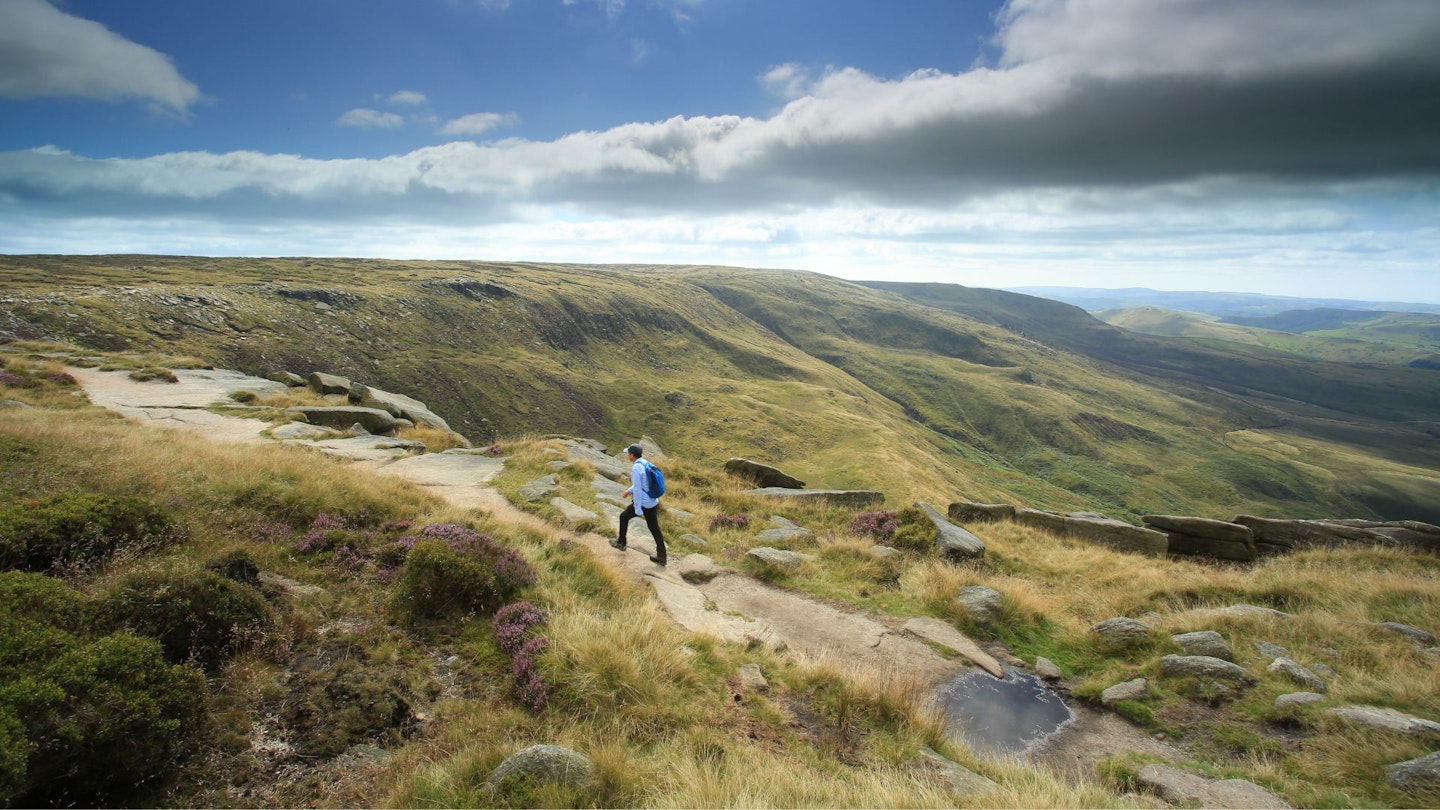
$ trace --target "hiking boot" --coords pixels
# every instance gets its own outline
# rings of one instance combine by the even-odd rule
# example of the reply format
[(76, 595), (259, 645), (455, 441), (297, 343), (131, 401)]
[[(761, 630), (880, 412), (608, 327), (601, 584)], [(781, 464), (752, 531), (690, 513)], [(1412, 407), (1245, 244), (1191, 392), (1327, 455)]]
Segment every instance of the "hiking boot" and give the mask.
[(612, 540), (608, 542), (611, 547), (622, 551), (626, 550), (627, 546), (626, 544), (617, 540)]
[(664, 557), (652, 556), (649, 558), (651, 562), (656, 564), (662, 567), (666, 567), (666, 560)]

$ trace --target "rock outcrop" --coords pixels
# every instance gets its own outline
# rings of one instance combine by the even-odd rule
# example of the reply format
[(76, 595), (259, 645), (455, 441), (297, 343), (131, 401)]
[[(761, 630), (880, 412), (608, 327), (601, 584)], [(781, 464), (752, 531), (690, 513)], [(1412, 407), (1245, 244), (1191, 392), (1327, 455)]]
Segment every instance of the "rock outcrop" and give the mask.
[(724, 465), (725, 471), (750, 480), (758, 487), (767, 488), (804, 489), (804, 482), (773, 467), (743, 458), (735, 457), (727, 460)]
[(803, 490), (780, 487), (767, 487), (758, 489), (744, 490), (739, 494), (768, 499), (782, 498), (800, 501), (819, 501), (833, 505), (863, 510), (870, 507), (883, 504), (885, 497), (883, 493), (871, 490)]
[(1393, 546), (1413, 548), (1435, 554), (1440, 554), (1440, 527), (1414, 521), (1383, 522), (1359, 520), (1279, 520), (1240, 515), (1233, 521), (1251, 529), (1260, 554), (1278, 554), (1311, 548), (1333, 548), (1348, 545)]
[(1251, 528), (1240, 524), (1202, 518), (1164, 515), (1147, 515), (1142, 518), (1143, 525), (1167, 534), (1167, 553), (1240, 561), (1254, 561), (1258, 555), (1255, 540)]
[(978, 537), (963, 528), (952, 523), (932, 506), (922, 501), (915, 504), (916, 508), (920, 509), (938, 530), (936, 549), (942, 558), (952, 561), (960, 561), (983, 558), (985, 551), (985, 544)]

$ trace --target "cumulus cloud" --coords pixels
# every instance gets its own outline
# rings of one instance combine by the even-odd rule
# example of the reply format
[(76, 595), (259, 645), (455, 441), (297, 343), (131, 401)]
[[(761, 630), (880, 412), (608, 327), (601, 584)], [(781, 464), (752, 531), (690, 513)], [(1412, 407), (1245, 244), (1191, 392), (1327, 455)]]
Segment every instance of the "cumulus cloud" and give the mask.
[(358, 128), (391, 129), (402, 127), (405, 122), (403, 117), (395, 113), (383, 112), (367, 108), (358, 108), (347, 111), (336, 121), (339, 125)]
[(479, 135), (504, 126), (512, 126), (518, 122), (518, 116), (512, 113), (478, 113), (468, 115), (448, 121), (440, 130), (441, 134), (463, 136)]
[(133, 98), (149, 100), (156, 108), (180, 115), (200, 99), (199, 87), (182, 77), (167, 56), (116, 34), (101, 24), (67, 14), (44, 0), (6, 0), (0, 4), (0, 97), (19, 99), (47, 97), (77, 97), (112, 101)]
[(420, 106), (428, 103), (428, 99), (426, 95), (416, 91), (405, 90), (392, 93), (387, 99), (388, 103), (399, 106)]
[(791, 101), (804, 95), (810, 83), (810, 77), (808, 71), (803, 67), (794, 63), (785, 63), (771, 68), (760, 77), (761, 84), (771, 93)]

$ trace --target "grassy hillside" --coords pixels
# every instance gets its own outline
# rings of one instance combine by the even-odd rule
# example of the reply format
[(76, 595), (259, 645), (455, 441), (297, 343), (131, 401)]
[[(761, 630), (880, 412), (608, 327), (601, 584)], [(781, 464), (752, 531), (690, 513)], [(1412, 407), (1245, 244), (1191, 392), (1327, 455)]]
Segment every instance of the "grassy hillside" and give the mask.
[[(1307, 325), (1285, 319), (1283, 315), (1252, 319), (1221, 319), (1215, 316), (1150, 307), (1135, 307), (1095, 312), (1095, 317), (1111, 325), (1146, 334), (1188, 338), (1201, 343), (1217, 341), (1264, 347), (1306, 358), (1349, 363), (1378, 363), (1408, 365), (1433, 356), (1438, 346), (1425, 344), (1426, 336), (1398, 326), (1393, 337), (1383, 328), (1371, 330), (1363, 326), (1354, 330), (1342, 330), (1327, 325), (1328, 332), (1286, 327)], [(1350, 311), (1331, 311), (1345, 313), (1340, 322), (1390, 324), (1390, 315), (1398, 316), (1402, 322), (1421, 324), (1436, 317), (1395, 313), (1380, 314)]]
[[(621, 441), (648, 433), (674, 454), (712, 466), (739, 455), (774, 464), (817, 487), (881, 489), (896, 504), (964, 498), (1064, 509), (1097, 509), (1119, 516), (1172, 511), (1227, 518), (1239, 512), (1291, 517), (1345, 516), (1440, 519), (1440, 455), (1434, 447), (1440, 374), (1301, 361), (1279, 352), (1222, 350), (1117, 330), (1068, 305), (1018, 295), (946, 285), (862, 286), (815, 274), (730, 268), (590, 266), (320, 259), (121, 257), (0, 257), (0, 329), (19, 337), (50, 337), (106, 350), (166, 350), (252, 373), (324, 370), (389, 390), (412, 392), (478, 444), (503, 435), (566, 433)], [(1303, 460), (1289, 449), (1307, 445)]]
[[(71, 349), (10, 344), (0, 348), (0, 396), (29, 406), (0, 408), (0, 551), (66, 531), (113, 547), (34, 570), (10, 555), (0, 579), (1, 692), (0, 796), (17, 806), (766, 807), (1134, 807), (1160, 804), (1134, 795), (1143, 757), (1120, 752), (1074, 782), (1009, 760), (989, 760), (950, 738), (908, 678), (857, 677), (843, 662), (802, 660), (762, 645), (727, 644), (678, 630), (648, 594), (562, 530), (449, 507), (403, 483), (289, 445), (226, 447), (187, 432), (142, 426), (87, 405), (59, 363), (77, 359)], [(1113, 710), (1184, 748), (1188, 769), (1258, 782), (1297, 806), (1432, 806), (1436, 796), (1399, 794), (1382, 783), (1385, 765), (1426, 754), (1426, 741), (1347, 725), (1323, 713), (1328, 706), (1359, 703), (1440, 717), (1438, 670), (1403, 637), (1373, 627), (1379, 620), (1440, 627), (1440, 561), (1395, 549), (1315, 550), (1246, 567), (1132, 556), (1004, 522), (976, 528), (988, 546), (986, 560), (954, 566), (921, 546), (882, 561), (869, 551), (878, 538), (853, 529), (853, 511), (810, 506), (788, 514), (816, 531), (800, 548), (811, 557), (794, 573), (764, 572), (740, 559), (776, 506), (741, 494), (743, 482), (678, 453), (668, 461), (672, 529), (704, 537), (706, 554), (783, 587), (889, 617), (934, 616), (1030, 661), (1043, 654), (1063, 668), (1075, 703), (1097, 704), (1105, 686), (1138, 677), (1150, 678), (1150, 695)], [(456, 590), (470, 570), (438, 538), (514, 552), (533, 575), (504, 597), (541, 617), (525, 631), (528, 653), (511, 652), (508, 626), (493, 603), (460, 604)], [(584, 790), (516, 784), (489, 793), (482, 782), (508, 754), (538, 743), (568, 746), (593, 758), (596, 780)], [(1204, 681), (1160, 677), (1160, 657), (1178, 651), (1170, 633), (1220, 631), (1255, 678), (1245, 689), (1224, 690)], [(1297, 688), (1250, 653), (1258, 640), (1284, 645), (1297, 660), (1334, 666), (1327, 704), (1277, 709), (1274, 697)], [(501, 435), (507, 470), (496, 486), (508, 493), (551, 469), (557, 442)], [(155, 721), (153, 700), (168, 682), (131, 682), (137, 667), (104, 666), (118, 653), (183, 678), (191, 711), (167, 727)], [(997, 783), (992, 792), (955, 797), (917, 752), (929, 746)], [(1100, 618), (1147, 615), (1153, 637), (1123, 651), (1102, 646), (1087, 629)], [(977, 625), (955, 600), (960, 589), (979, 583), (1005, 597), (995, 625)], [(142, 507), (150, 517), (145, 532), (70, 518), (111, 515), (114, 503)], [(1296, 613), (1284, 622), (1255, 615), (1210, 618), (1193, 610), (1238, 602)], [(559, 473), (568, 495), (583, 501), (593, 469), (585, 462)], [(119, 365), (173, 365), (181, 359), (103, 357)], [(769, 686), (744, 688), (741, 667), (758, 665)], [(47, 714), (74, 724), (51, 736)], [(748, 528), (714, 519), (751, 516)], [(47, 753), (26, 761), (26, 741)], [(65, 649), (54, 668), (41, 660)], [(676, 553), (699, 549), (679, 538)]]

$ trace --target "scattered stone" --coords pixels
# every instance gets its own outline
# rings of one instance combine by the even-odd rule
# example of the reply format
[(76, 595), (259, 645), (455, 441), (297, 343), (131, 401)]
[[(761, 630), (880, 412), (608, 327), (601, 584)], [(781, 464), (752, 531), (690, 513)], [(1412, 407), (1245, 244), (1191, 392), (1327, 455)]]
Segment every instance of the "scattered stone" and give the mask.
[(348, 378), (322, 372), (315, 371), (308, 376), (307, 383), (312, 390), (319, 394), (334, 394), (347, 395), (352, 384)]
[(395, 418), (385, 410), (352, 406), (296, 406), (286, 409), (287, 414), (300, 417), (311, 424), (334, 428), (340, 430), (347, 430), (357, 423), (361, 424), (368, 433), (386, 435), (394, 434), (397, 426)]
[(1245, 604), (1236, 604), (1214, 610), (1213, 614), (1241, 617), (1255, 617), (1292, 618), (1291, 614), (1270, 608)]
[(947, 514), (950, 519), (963, 523), (976, 522), (996, 522), (1002, 520), (1014, 520), (1016, 512), (1016, 507), (1009, 504), (988, 504), (965, 501), (950, 503), (947, 510)]
[(814, 532), (799, 526), (792, 528), (779, 528), (763, 530), (756, 534), (757, 539), (768, 543), (781, 544), (787, 544), (795, 542), (801, 542), (814, 538)]
[(569, 524), (574, 525), (589, 522), (598, 522), (600, 517), (597, 513), (560, 497), (553, 497), (550, 501), (551, 506), (555, 508)]
[(1325, 695), (1314, 692), (1303, 692), (1298, 692), (1283, 694), (1277, 697), (1274, 702), (1275, 708), (1284, 708), (1312, 704), (1320, 702), (1325, 699)]
[(986, 626), (993, 624), (999, 616), (1004, 596), (1000, 592), (985, 586), (974, 585), (962, 587), (954, 599), (976, 623)]
[(918, 500), (914, 505), (920, 509), (938, 530), (939, 536), (936, 542), (936, 549), (942, 558), (955, 562), (983, 558), (985, 551), (985, 544), (978, 537), (951, 522), (928, 503)]
[(768, 488), (802, 489), (806, 486), (804, 482), (773, 467), (739, 457), (727, 460), (724, 465), (725, 471), (749, 480), (759, 487)]
[(673, 569), (682, 579), (692, 584), (698, 584), (710, 581), (720, 574), (720, 570), (710, 557), (700, 554), (687, 554), (673, 565)]
[(1201, 655), (1213, 657), (1228, 661), (1233, 661), (1234, 657), (1232, 648), (1218, 632), (1208, 630), (1172, 635), (1172, 640), (1183, 649), (1187, 655)]
[(707, 548), (709, 544), (706, 540), (692, 533), (681, 534), (680, 539), (700, 548)]
[(1435, 635), (1426, 631), (1411, 626), (1396, 622), (1382, 622), (1371, 625), (1376, 628), (1386, 630), (1406, 636), (1422, 646), (1430, 647), (1437, 645), (1437, 639)]
[(1166, 765), (1150, 764), (1141, 769), (1137, 781), (1171, 805), (1263, 810), (1284, 810), (1292, 807), (1280, 797), (1249, 781), (1234, 779), (1218, 780)]
[(881, 545), (874, 545), (869, 550), (869, 554), (880, 559), (890, 559), (903, 558), (903, 552), (893, 547)]
[(1057, 681), (1065, 677), (1065, 673), (1061, 672), (1059, 665), (1042, 655), (1035, 658), (1035, 674), (1048, 681)]
[(1116, 617), (1101, 621), (1090, 628), (1089, 633), (1097, 636), (1103, 645), (1110, 647), (1127, 647), (1145, 640), (1149, 637), (1150, 629), (1144, 624), (1134, 619), (1126, 617)]
[(1266, 668), (1269, 673), (1282, 675), (1297, 684), (1311, 691), (1323, 694), (1327, 692), (1328, 688), (1323, 679), (1310, 670), (1289, 658), (1281, 657), (1276, 659)]
[(298, 375), (288, 371), (277, 371), (267, 375), (266, 379), (284, 384), (289, 388), (304, 387), (307, 385), (306, 379)]
[(778, 487), (767, 487), (758, 489), (744, 490), (739, 494), (761, 498), (784, 498), (799, 501), (816, 501), (837, 506), (856, 509), (866, 509), (873, 506), (883, 504), (885, 497), (881, 492), (870, 490), (803, 490)]
[(270, 430), (272, 438), (283, 441), (288, 440), (308, 440), (332, 438), (339, 435), (336, 430), (314, 425), (304, 422), (290, 422)]
[(791, 571), (798, 569), (803, 562), (803, 558), (794, 552), (767, 547), (760, 547), (748, 550), (747, 555), (770, 567)]
[(560, 460), (547, 462), (546, 467), (555, 471), (559, 472), (574, 465), (572, 462)]
[(1338, 676), (1338, 673), (1331, 667), (1323, 663), (1315, 663), (1309, 668), (1316, 674), (1323, 678), (1328, 678), (1332, 679)]
[(1102, 692), (1101, 703), (1108, 706), (1118, 701), (1136, 701), (1145, 699), (1148, 695), (1148, 680), (1142, 677), (1110, 686)]
[(26, 403), (10, 399), (6, 399), (0, 402), (0, 408), (22, 408), (33, 407)]
[(1254, 645), (1256, 649), (1262, 656), (1273, 659), (1280, 658), (1285, 658), (1290, 656), (1290, 651), (1285, 647), (1265, 641), (1256, 641)]
[(754, 663), (746, 663), (739, 668), (738, 674), (742, 691), (747, 692), (768, 692), (769, 684), (758, 664)]
[(1386, 783), (1397, 790), (1411, 794), (1440, 791), (1440, 752), (1435, 752), (1423, 757), (1388, 766), (1386, 770)]
[(406, 419), (416, 424), (423, 424), (448, 432), (453, 432), (447, 422), (428, 408), (425, 403), (405, 395), (386, 391), (361, 384), (355, 383), (345, 392), (349, 401), (353, 404), (385, 410), (398, 418)]
[(582, 754), (567, 748), (551, 745), (534, 745), (509, 757), (491, 773), (485, 783), (492, 788), (502, 788), (507, 780), (518, 779), (532, 785), (553, 784), (580, 789), (587, 787), (595, 778), (596, 768), (592, 760)]
[(1386, 708), (1353, 705), (1329, 709), (1328, 714), (1360, 726), (1399, 733), (1406, 736), (1430, 739), (1440, 739), (1440, 723), (1408, 715), (1392, 709)]
[(948, 781), (952, 793), (958, 796), (969, 796), (1000, 789), (1000, 785), (989, 779), (941, 755), (928, 747), (921, 747), (919, 751), (920, 759), (927, 765), (940, 771)]
[(1210, 656), (1188, 656), (1166, 655), (1161, 658), (1161, 672), (1166, 677), (1192, 677), (1212, 679), (1221, 679), (1246, 682), (1251, 680), (1249, 674), (1242, 668), (1234, 663)]
[[(566, 445), (566, 457), (572, 461), (589, 463), (598, 474), (613, 482), (619, 479), (624, 479), (628, 485), (630, 466), (619, 462), (596, 447), (593, 443), (570, 440)], [(626, 487), (620, 486), (621, 492)]]
[(559, 485), (558, 477), (552, 473), (537, 479), (533, 480), (521, 486), (518, 492), (519, 496), (529, 502), (537, 502), (551, 497)]

